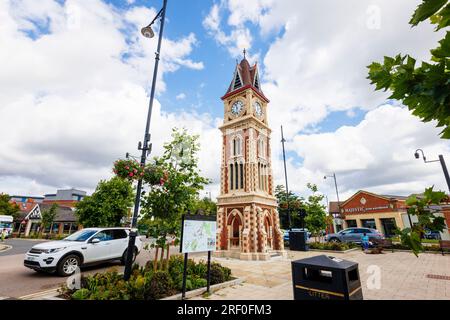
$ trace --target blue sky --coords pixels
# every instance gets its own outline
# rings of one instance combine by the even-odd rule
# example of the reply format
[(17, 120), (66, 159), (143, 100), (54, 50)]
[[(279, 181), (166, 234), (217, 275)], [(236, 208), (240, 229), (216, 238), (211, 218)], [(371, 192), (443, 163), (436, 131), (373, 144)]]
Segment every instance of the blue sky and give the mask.
[[(269, 99), (269, 124), (272, 128), (272, 155), (275, 183), (284, 183), (279, 127), (283, 125), (287, 140), (288, 172), (292, 178), (291, 189), (305, 196), (307, 182), (314, 182), (331, 200), (334, 193), (333, 186), (322, 177), (335, 171), (339, 178), (341, 193), (345, 197), (360, 189), (387, 194), (407, 194), (421, 191), (429, 185), (446, 188), (439, 170), (414, 160), (412, 153), (417, 148), (423, 148), (429, 156), (443, 154), (450, 158), (449, 142), (440, 140), (433, 123), (423, 124), (398, 102), (387, 100), (388, 94), (376, 92), (367, 79), (367, 65), (388, 55), (408, 53), (420, 60), (429, 60), (429, 49), (435, 47), (442, 34), (436, 33), (427, 22), (411, 29), (407, 21), (420, 0), (374, 0), (369, 4), (356, 0), (337, 2), (333, 0), (303, 1), (292, 0), (169, 0), (155, 107), (152, 123), (152, 136), (155, 155), (161, 152), (163, 143), (169, 139), (172, 126), (183, 127), (201, 136), (200, 168), (214, 182), (207, 188), (215, 195), (219, 193), (220, 135), (218, 128), (223, 117), (223, 105), (221, 99), (231, 80), (237, 59), (242, 59), (242, 49), (247, 49), (250, 63), (258, 62), (263, 91)], [(0, 150), (7, 150), (0, 155), (0, 192), (40, 195), (54, 192), (56, 188), (76, 187), (92, 191), (99, 180), (111, 177), (111, 163), (127, 151), (133, 151), (143, 132), (157, 39), (144, 39), (138, 32), (162, 6), (162, 0), (41, 0), (6, 0), (0, 2), (0, 87), (0, 137)]]

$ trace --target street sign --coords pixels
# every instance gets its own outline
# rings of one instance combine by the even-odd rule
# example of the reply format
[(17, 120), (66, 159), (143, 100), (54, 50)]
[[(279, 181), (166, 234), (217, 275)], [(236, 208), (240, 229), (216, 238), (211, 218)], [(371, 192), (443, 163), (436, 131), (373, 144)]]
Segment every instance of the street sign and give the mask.
[(216, 245), (216, 216), (194, 215), (183, 215), (180, 247), (180, 253), (191, 253), (200, 252), (215, 251)]
[(184, 262), (182, 286), (182, 300), (185, 300), (186, 286), (187, 270), (188, 254), (196, 252), (208, 252), (207, 273), (207, 292), (210, 293), (211, 263), (211, 252), (215, 250), (216, 246), (216, 216), (209, 216), (197, 214), (198, 215), (192, 215), (188, 214), (182, 216), (182, 225), (180, 247), (180, 252), (184, 254)]

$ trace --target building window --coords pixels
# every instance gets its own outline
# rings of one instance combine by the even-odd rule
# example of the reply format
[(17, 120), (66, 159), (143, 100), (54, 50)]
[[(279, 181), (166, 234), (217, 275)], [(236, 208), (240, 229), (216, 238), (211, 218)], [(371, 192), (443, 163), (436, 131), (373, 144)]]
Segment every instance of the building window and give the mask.
[(237, 163), (235, 165), (236, 170), (235, 171), (235, 189), (239, 189), (239, 167)]
[(63, 232), (65, 234), (70, 234), (71, 227), (71, 223), (64, 223)]
[(242, 146), (241, 139), (238, 137), (234, 137), (232, 141), (232, 154), (233, 156), (237, 156), (242, 155)]
[(233, 176), (234, 178), (233, 171), (233, 164), (230, 164), (230, 190), (233, 190)]
[(357, 227), (357, 223), (356, 220), (346, 220), (347, 226), (349, 228)]
[(244, 187), (244, 166), (241, 162), (240, 167), (240, 188), (243, 189)]
[(376, 224), (374, 219), (363, 219), (362, 221), (361, 219), (362, 227), (376, 229)]

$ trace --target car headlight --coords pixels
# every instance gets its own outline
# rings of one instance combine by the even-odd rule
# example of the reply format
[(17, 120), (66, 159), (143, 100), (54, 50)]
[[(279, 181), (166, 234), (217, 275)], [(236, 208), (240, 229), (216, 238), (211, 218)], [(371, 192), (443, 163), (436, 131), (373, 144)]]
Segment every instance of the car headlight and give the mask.
[(65, 247), (60, 247), (62, 248), (58, 248), (48, 249), (44, 252), (48, 254), (51, 253), (55, 253), (63, 250), (67, 248)]

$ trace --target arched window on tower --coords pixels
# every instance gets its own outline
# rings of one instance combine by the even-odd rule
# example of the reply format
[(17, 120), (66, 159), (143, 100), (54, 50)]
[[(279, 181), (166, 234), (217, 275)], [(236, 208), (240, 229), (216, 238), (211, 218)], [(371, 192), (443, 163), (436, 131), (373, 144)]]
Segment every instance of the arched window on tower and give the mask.
[(233, 190), (233, 176), (234, 178), (233, 171), (233, 164), (230, 164), (230, 170), (229, 174), (230, 180), (230, 190)]
[(234, 137), (232, 141), (232, 152), (233, 156), (237, 156), (242, 155), (242, 145), (240, 137)]
[(244, 189), (244, 164), (242, 163), (240, 163), (240, 188), (243, 189)]
[(265, 158), (265, 144), (263, 139), (259, 139), (258, 144), (258, 154), (261, 158)]
[(238, 190), (239, 188), (239, 166), (237, 162), (235, 165), (235, 189)]

